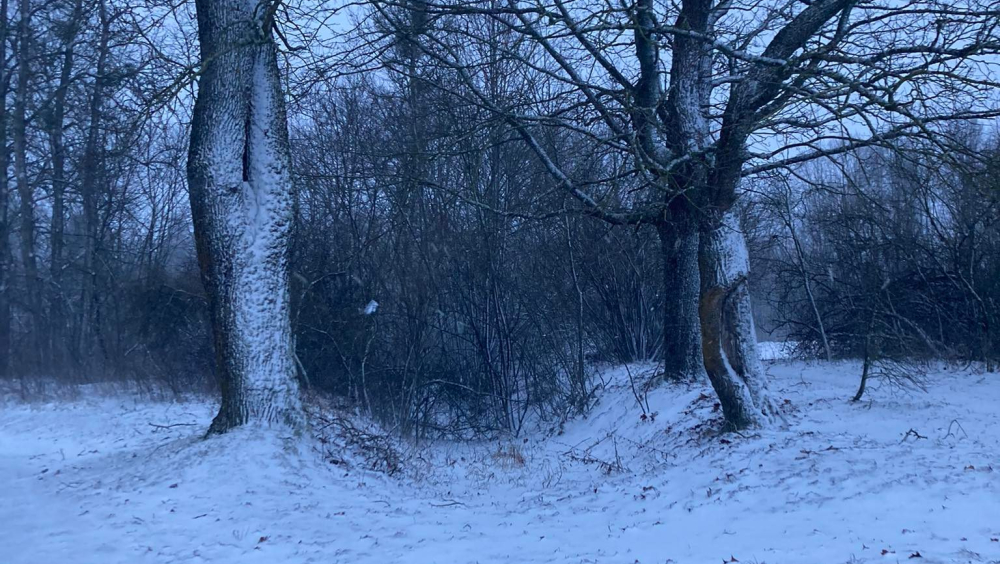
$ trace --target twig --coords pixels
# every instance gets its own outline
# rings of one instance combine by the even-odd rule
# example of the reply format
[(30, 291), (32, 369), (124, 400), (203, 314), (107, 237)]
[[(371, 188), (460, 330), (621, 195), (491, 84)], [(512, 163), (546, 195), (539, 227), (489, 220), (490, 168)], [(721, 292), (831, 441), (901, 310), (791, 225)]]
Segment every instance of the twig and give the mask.
[(461, 502), (454, 500), (450, 500), (450, 501), (446, 503), (440, 504), (431, 503), (430, 505), (433, 507), (446, 507), (458, 505), (465, 506), (465, 504)]
[(169, 429), (174, 427), (185, 426), (194, 426), (198, 424), (194, 423), (178, 423), (163, 425), (157, 424), (150, 422), (147, 423), (156, 429)]
[(949, 424), (948, 431), (944, 438), (948, 438), (950, 436), (956, 436), (952, 431), (953, 427), (957, 426), (959, 430), (961, 430), (965, 438), (969, 438), (967, 433), (957, 419), (953, 419)]

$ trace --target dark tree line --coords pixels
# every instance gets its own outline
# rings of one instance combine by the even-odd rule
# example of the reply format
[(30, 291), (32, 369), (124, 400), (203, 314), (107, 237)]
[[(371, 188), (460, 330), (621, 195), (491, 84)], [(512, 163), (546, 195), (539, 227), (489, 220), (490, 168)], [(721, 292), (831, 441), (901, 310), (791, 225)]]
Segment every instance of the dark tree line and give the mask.
[(172, 372), (172, 381), (195, 381), (204, 377), (189, 368), (208, 351), (199, 327), (204, 313), (200, 289), (184, 274), (191, 269), (189, 220), (183, 173), (186, 134), (172, 106), (150, 111), (181, 65), (156, 53), (149, 42), (166, 36), (157, 30), (163, 15), (105, 1), (5, 1), (0, 8), (0, 51), (5, 54), (0, 76), (3, 102), (0, 118), (3, 147), (0, 156), (0, 242), (0, 372), (6, 376), (157, 380)]
[(711, 1), (600, 3), (461, 1), (377, 1), (354, 7), (318, 2), (123, 3), (117, 0), (3, 0), (1, 14), (0, 201), (0, 375), (28, 388), (52, 381), (126, 381), (178, 391), (221, 387), (225, 403), (214, 431), (255, 419), (293, 419), (299, 388), (335, 394), (408, 436), (517, 432), (529, 417), (559, 418), (591, 406), (595, 384), (587, 368), (599, 362), (659, 361), (664, 381), (709, 377), (732, 428), (766, 424), (773, 412), (756, 347), (757, 337), (790, 338), (811, 356), (864, 358), (866, 368), (909, 359), (945, 358), (997, 364), (998, 280), (996, 96), (997, 6), (991, 2)]
[(932, 147), (910, 146), (898, 151), (866, 151), (831, 165), (813, 167), (794, 176), (762, 181), (756, 200), (760, 246), (755, 258), (758, 272), (766, 273), (760, 283), (772, 314), (771, 327), (805, 347), (808, 354), (840, 358), (862, 358), (871, 363), (918, 359), (948, 359), (983, 362), (987, 370), (994, 370), (998, 360), (996, 323), (1000, 308), (1000, 225), (997, 221), (1000, 201), (996, 172), (1000, 161), (996, 136), (971, 126), (952, 131), (958, 145), (977, 158), (943, 156)]

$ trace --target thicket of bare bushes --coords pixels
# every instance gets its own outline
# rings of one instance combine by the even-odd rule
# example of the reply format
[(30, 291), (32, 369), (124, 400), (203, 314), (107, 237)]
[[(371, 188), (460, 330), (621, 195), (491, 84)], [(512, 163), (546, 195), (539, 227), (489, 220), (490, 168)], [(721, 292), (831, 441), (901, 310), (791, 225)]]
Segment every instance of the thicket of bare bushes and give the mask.
[(982, 362), (992, 371), (998, 360), (996, 323), (1000, 314), (1000, 188), (996, 169), (1000, 161), (996, 137), (966, 126), (953, 133), (976, 160), (959, 155), (941, 156), (931, 148), (915, 145), (895, 151), (865, 151), (832, 165), (809, 167), (790, 177), (766, 179), (755, 185), (751, 205), (758, 216), (755, 261), (763, 297), (770, 306), (770, 326), (779, 333), (803, 344), (810, 354), (821, 357), (950, 359)]
[[(385, 427), (412, 437), (517, 432), (530, 416), (558, 418), (591, 405), (594, 386), (586, 367), (595, 362), (661, 361), (672, 330), (663, 312), (679, 275), (665, 262), (664, 221), (606, 221), (553, 185), (553, 166), (584, 188), (599, 187), (604, 210), (634, 210), (649, 204), (645, 164), (628, 160), (642, 150), (643, 129), (626, 148), (603, 126), (582, 130), (602, 104), (569, 102), (597, 85), (553, 93), (537, 86), (541, 72), (516, 25), (500, 26), (511, 14), (470, 21), (437, 5), (454, 36), (418, 46), (416, 37), (431, 36), (421, 10), (386, 4), (414, 28), (408, 32), (375, 17), (361, 25), (379, 39), (346, 50), (365, 61), (336, 72), (293, 43), (309, 35), (286, 22), (282, 65), (287, 74), (296, 220), (291, 244), (292, 318), (298, 375), (305, 386), (341, 397), (378, 417)], [(182, 391), (215, 387), (208, 303), (196, 263), (184, 170), (195, 68), (192, 7), (148, 2), (140, 9), (114, 0), (5, 0), (0, 11), (0, 98), (0, 345), (0, 379), (134, 382)], [(751, 251), (751, 281), (762, 337), (798, 341), (806, 354), (832, 358), (864, 358), (866, 367), (907, 360), (942, 359), (983, 362), (992, 370), (1000, 358), (1000, 155), (992, 122), (983, 118), (942, 130), (937, 144), (924, 140), (846, 150), (829, 147), (829, 158), (770, 166), (739, 183), (738, 204)], [(427, 54), (458, 37), (487, 37), (498, 49), (471, 40), (466, 47), (491, 106), (471, 95), (459, 72)], [(525, 110), (536, 110), (531, 147), (498, 108)], [(771, 68), (753, 58), (726, 60), (720, 50), (718, 67)], [(624, 115), (630, 95), (616, 90)], [(559, 163), (543, 162), (538, 154), (557, 155)], [(652, 207), (670, 211), (674, 197)]]

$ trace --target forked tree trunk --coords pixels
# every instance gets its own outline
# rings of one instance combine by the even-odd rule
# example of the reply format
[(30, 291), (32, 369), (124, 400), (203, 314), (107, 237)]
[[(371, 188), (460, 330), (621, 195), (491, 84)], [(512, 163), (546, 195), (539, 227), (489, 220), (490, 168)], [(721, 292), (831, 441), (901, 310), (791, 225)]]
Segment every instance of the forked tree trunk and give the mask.
[(222, 404), (208, 432), (217, 434), (251, 421), (299, 427), (303, 422), (298, 386), (295, 378), (289, 313), (288, 248), (293, 211), (289, 142), (275, 46), (265, 29), (269, 10), (250, 0), (198, 0), (197, 7), (203, 69), (193, 117), (188, 176), (198, 255), (204, 282), (210, 298), (217, 370), (221, 385)]
[(711, 228), (703, 230), (700, 235), (699, 258), (701, 289), (699, 309), (705, 370), (719, 398), (728, 430), (736, 430), (765, 426), (769, 423), (774, 412), (767, 390), (765, 374), (758, 353), (748, 285), (749, 264), (746, 243), (735, 215), (729, 212)]
[(665, 377), (669, 380), (682, 380), (691, 379), (703, 373), (703, 364), (698, 307), (699, 286), (698, 249), (699, 234), (696, 225), (663, 222), (657, 226), (662, 249), (664, 282), (664, 335), (663, 352)]

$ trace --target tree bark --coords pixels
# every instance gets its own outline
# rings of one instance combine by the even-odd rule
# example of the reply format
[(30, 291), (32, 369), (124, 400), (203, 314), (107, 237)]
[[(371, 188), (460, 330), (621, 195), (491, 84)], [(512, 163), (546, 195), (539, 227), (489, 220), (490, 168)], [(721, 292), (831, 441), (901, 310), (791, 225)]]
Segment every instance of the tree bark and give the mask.
[(861, 400), (866, 390), (867, 382), (870, 374), (870, 370), (872, 361), (870, 351), (870, 336), (866, 335), (864, 347), (863, 362), (863, 368), (858, 390), (856, 392), (851, 401), (853, 402), (857, 402)]
[[(7, 94), (9, 90), (9, 78), (5, 65), (0, 65), (0, 379), (6, 378), (9, 372), (11, 354), (11, 313), (10, 300), (11, 272), (13, 261), (10, 251), (9, 222), (9, 184), (7, 175), (9, 160), (7, 148)], [(0, 0), (0, 61), (6, 61), (7, 55), (8, 23), (8, 0)]]
[(748, 285), (749, 265), (746, 243), (735, 214), (727, 211), (720, 220), (707, 224), (700, 233), (699, 258), (701, 289), (699, 311), (702, 333), (702, 346), (705, 369), (720, 401), (728, 430), (738, 430), (765, 426), (771, 421), (774, 410), (767, 390), (765, 374), (758, 353)]
[(96, 330), (97, 259), (99, 232), (98, 204), (103, 158), (101, 133), (102, 111), (104, 100), (104, 88), (110, 37), (110, 20), (105, 0), (100, 0), (98, 6), (101, 25), (98, 58), (95, 70), (94, 90), (90, 100), (88, 129), (82, 162), (80, 190), (83, 210), (84, 252), (83, 260), (84, 280), (80, 309), (81, 313), (78, 337), (76, 341), (77, 355), (82, 364), (93, 359), (93, 334)]
[(703, 358), (701, 344), (701, 331), (698, 311), (699, 287), (698, 247), (699, 235), (696, 225), (689, 221), (684, 223), (662, 222), (657, 227), (662, 249), (664, 284), (664, 299), (663, 358), (665, 379), (677, 381), (692, 379), (703, 373)]
[(219, 433), (253, 421), (299, 427), (303, 422), (294, 365), (289, 312), (288, 247), (293, 211), (288, 133), (275, 44), (270, 36), (269, 11), (244, 0), (200, 0), (196, 3), (203, 69), (193, 116), (188, 175), (197, 249), (203, 280), (209, 294), (217, 370), (222, 392), (221, 407), (208, 432)]
[(61, 360), (65, 350), (65, 341), (64, 334), (65, 324), (63, 303), (65, 298), (62, 286), (63, 258), (65, 223), (65, 198), (66, 178), (65, 169), (66, 153), (63, 133), (65, 117), (65, 106), (69, 87), (72, 80), (74, 49), (82, 11), (82, 2), (77, 0), (69, 20), (65, 37), (63, 41), (63, 57), (58, 84), (53, 100), (49, 123), (49, 141), (51, 152), (52, 182), (52, 204), (50, 230), (50, 276), (51, 280), (49, 326), (49, 335), (52, 354), (49, 364), (62, 369)]
[(571, 277), (577, 298), (576, 321), (576, 362), (571, 379), (572, 400), (576, 408), (582, 411), (586, 410), (589, 397), (587, 386), (584, 345), (585, 333), (584, 315), (585, 309), (585, 294), (580, 279), (573, 243), (574, 239), (570, 226), (569, 217), (563, 217)]
[(26, 115), (29, 92), (31, 29), (31, 8), (28, 0), (20, 0), (17, 49), (18, 70), (14, 96), (12, 119), (12, 141), (14, 156), (14, 174), (20, 201), (20, 251), (25, 281), (25, 303), (30, 321), (26, 347), (29, 370), (38, 370), (42, 355), (40, 334), (42, 314), (41, 287), (37, 264), (35, 238), (34, 189), (29, 180), (27, 165), (27, 144)]

